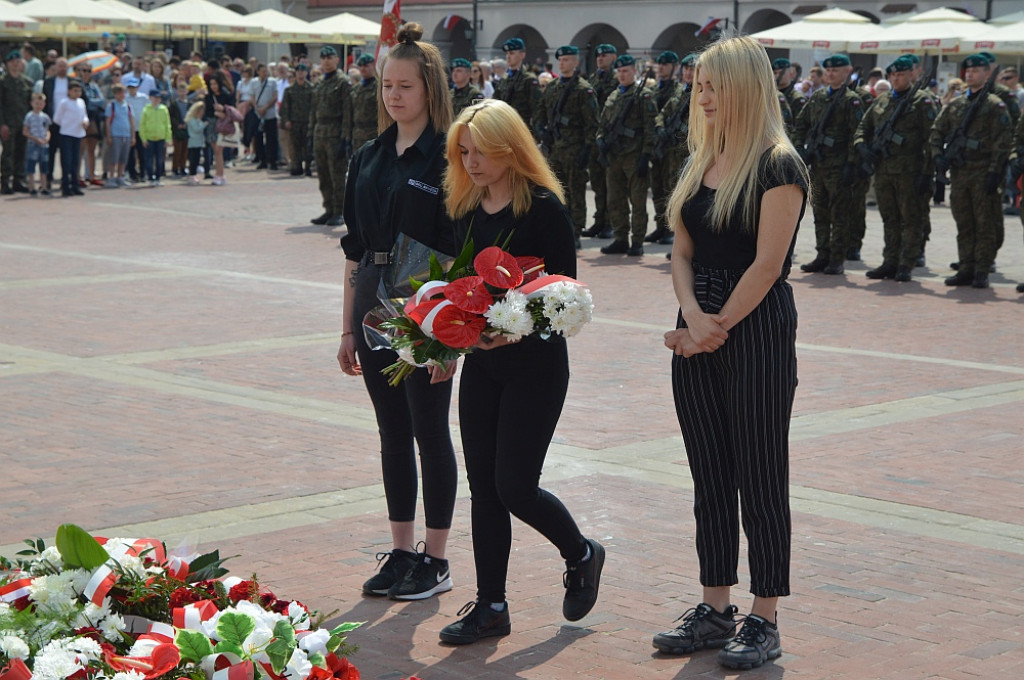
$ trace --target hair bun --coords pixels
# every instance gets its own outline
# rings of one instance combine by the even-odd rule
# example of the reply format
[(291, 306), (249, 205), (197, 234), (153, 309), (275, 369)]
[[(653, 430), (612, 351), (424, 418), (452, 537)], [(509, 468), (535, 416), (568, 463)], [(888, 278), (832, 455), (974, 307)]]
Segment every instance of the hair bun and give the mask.
[(424, 33), (424, 29), (422, 25), (416, 22), (407, 22), (398, 30), (396, 38), (399, 43), (410, 43), (421, 40)]

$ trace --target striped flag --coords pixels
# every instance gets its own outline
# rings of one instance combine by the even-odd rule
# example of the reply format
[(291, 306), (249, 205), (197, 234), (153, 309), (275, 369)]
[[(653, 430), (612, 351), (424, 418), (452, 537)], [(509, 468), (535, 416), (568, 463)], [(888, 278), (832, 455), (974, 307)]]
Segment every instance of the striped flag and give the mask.
[(396, 45), (398, 28), (401, 24), (400, 9), (400, 4), (401, 0), (384, 0), (383, 7), (383, 16), (381, 24), (381, 29), (375, 56), (375, 62), (379, 65), (381, 61), (387, 54), (392, 46)]

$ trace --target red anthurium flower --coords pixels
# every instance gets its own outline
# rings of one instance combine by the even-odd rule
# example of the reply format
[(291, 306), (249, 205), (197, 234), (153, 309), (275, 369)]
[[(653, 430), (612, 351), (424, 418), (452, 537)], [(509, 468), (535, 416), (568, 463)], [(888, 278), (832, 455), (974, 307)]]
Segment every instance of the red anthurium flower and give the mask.
[(486, 326), (486, 320), (482, 316), (459, 309), (455, 304), (450, 304), (438, 311), (433, 323), (433, 335), (441, 342), (450, 347), (459, 349), (468, 348), (475, 345)]
[(491, 246), (481, 251), (474, 260), (474, 269), (487, 283), (498, 288), (511, 289), (521, 285), (523, 278), (523, 270), (512, 255), (495, 246)]
[(0, 680), (31, 680), (33, 673), (20, 658), (16, 658), (11, 659), (8, 665), (0, 668)]
[(535, 256), (519, 256), (515, 258), (524, 273), (524, 279), (523, 283), (527, 283), (539, 277), (540, 273), (544, 271), (545, 264), (543, 259)]
[(135, 671), (144, 675), (147, 680), (153, 680), (169, 672), (180, 663), (180, 653), (176, 645), (169, 643), (156, 645), (149, 657), (137, 657), (117, 656), (105, 649), (105, 660), (116, 671)]
[(345, 657), (338, 657), (333, 653), (329, 653), (326, 658), (329, 667), (334, 677), (340, 680), (360, 680), (360, 675), (358, 669)]
[(406, 308), (406, 314), (419, 325), (422, 325), (423, 321), (433, 308), (446, 301), (442, 298), (440, 299), (430, 300), (423, 302), (411, 309)]
[(477, 314), (483, 314), (493, 302), (493, 298), (486, 288), (483, 277), (479, 276), (467, 276), (448, 284), (444, 290), (445, 297), (461, 310)]

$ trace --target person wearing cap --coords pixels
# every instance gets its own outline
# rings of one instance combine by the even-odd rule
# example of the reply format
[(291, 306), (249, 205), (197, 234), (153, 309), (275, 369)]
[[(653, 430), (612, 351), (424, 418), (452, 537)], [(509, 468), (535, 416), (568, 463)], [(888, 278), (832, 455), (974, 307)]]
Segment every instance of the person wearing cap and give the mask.
[[(645, 236), (644, 242), (670, 244), (674, 241), (672, 233), (668, 228), (665, 216), (665, 209), (668, 198), (678, 178), (678, 168), (674, 168), (666, 155), (666, 147), (669, 143), (668, 134), (662, 125), (660, 133), (656, 117), (655, 126), (657, 136), (654, 153), (651, 160), (651, 190), (655, 213), (655, 228), (650, 234)], [(668, 50), (662, 52), (656, 59), (657, 84), (654, 90), (654, 99), (659, 117), (671, 100), (678, 97), (683, 86), (673, 77), (680, 57), (673, 51)]]
[(351, 93), (353, 112), (352, 146), (353, 152), (361, 148), (363, 144), (377, 137), (378, 129), (377, 83), (374, 56), (368, 53), (364, 53), (356, 59), (355, 63), (359, 73), (359, 82), (352, 86)]
[[(593, 225), (581, 233), (585, 236), (605, 239), (612, 238), (613, 232), (609, 225), (607, 215), (607, 188), (605, 166), (598, 161), (598, 153), (592, 141), (588, 169), (589, 179), (594, 193), (595, 211)], [(587, 80), (594, 89), (599, 113), (601, 111), (608, 97), (618, 86), (615, 71), (612, 67), (618, 51), (613, 44), (598, 44), (595, 51), (596, 70), (588, 76)]]
[(810, 168), (811, 186), (811, 199), (815, 228), (816, 256), (813, 261), (803, 264), (801, 270), (808, 273), (821, 272), (831, 275), (842, 275), (851, 238), (853, 210), (853, 183), (856, 173), (856, 152), (853, 147), (853, 140), (863, 115), (863, 107), (860, 99), (847, 85), (852, 68), (849, 56), (835, 53), (823, 61), (825, 85), (811, 96), (797, 117), (795, 125), (794, 145)]
[(780, 94), (779, 98), (782, 109), (783, 119), (791, 138), (793, 133), (796, 118), (806, 101), (806, 98), (801, 91), (794, 86), (793, 79), (793, 66), (789, 59), (783, 58), (777, 58), (771, 63), (775, 77), (775, 81)]
[(308, 80), (308, 65), (299, 62), (295, 68), (295, 82), (285, 90), (279, 116), (283, 127), (289, 137), (291, 150), (290, 161), (290, 175), (295, 176), (305, 175), (312, 176), (309, 128), (309, 119), (312, 107), (313, 87)]
[[(669, 195), (674, 188), (675, 183), (689, 155), (688, 143), (689, 129), (689, 114), (693, 93), (693, 82), (698, 53), (691, 53), (680, 60), (682, 82), (675, 95), (663, 107), (656, 118), (655, 124), (657, 137), (654, 156), (656, 160), (661, 155), (666, 168), (667, 177), (671, 182), (668, 187)], [(644, 241), (665, 244), (674, 243), (674, 234), (670, 229), (660, 234), (656, 231), (646, 237)], [(671, 251), (665, 254), (667, 259), (671, 259)]]
[(130, 73), (121, 79), (127, 91), (125, 100), (130, 110), (132, 118), (135, 122), (134, 133), (134, 143), (129, 148), (129, 154), (125, 168), (132, 182), (141, 181), (144, 175), (143, 162), (143, 148), (138, 131), (138, 123), (141, 119), (142, 113), (149, 102), (148, 97), (139, 91), (140, 81)]
[(657, 112), (652, 90), (645, 86), (645, 81), (637, 78), (636, 60), (630, 55), (624, 53), (614, 61), (619, 86), (608, 98), (601, 112), (596, 140), (600, 161), (606, 164), (609, 223), (614, 232), (614, 241), (600, 250), (605, 254), (643, 255), (643, 240), (647, 232), (648, 219), (646, 206), (648, 189), (650, 185), (649, 170), (655, 139), (655, 120)]
[(591, 142), (596, 134), (598, 115), (597, 99), (594, 90), (579, 72), (579, 48), (572, 45), (563, 45), (557, 49), (555, 55), (558, 63), (559, 77), (551, 81), (543, 93), (535, 118), (535, 135), (547, 149), (549, 163), (566, 192), (566, 204), (572, 219), (577, 248), (586, 222), (586, 188)]
[(0, 194), (10, 194), (16, 192), (27, 193), (25, 167), (26, 139), (23, 133), (23, 120), (31, 109), (31, 97), (33, 90), (33, 82), (23, 73), (25, 65), (20, 51), (14, 50), (5, 56), (5, 72), (0, 78), (0, 142), (3, 148), (0, 158)]
[(526, 56), (526, 49), (524, 41), (520, 38), (512, 38), (505, 41), (503, 45), (507, 67), (507, 76), (497, 83), (494, 98), (507, 102), (515, 108), (529, 128), (533, 130), (533, 119), (540, 101), (541, 94), (538, 79), (523, 63)]
[[(921, 205), (920, 209), (922, 238), (920, 252), (915, 262), (916, 267), (925, 267), (925, 247), (930, 238), (931, 230), (930, 214), (931, 200), (934, 194), (934, 186), (932, 190), (929, 194), (921, 194), (917, 195)], [(924, 66), (920, 57), (912, 53), (906, 53), (900, 57), (911, 62), (912, 66), (910, 79), (912, 83), (924, 82)], [(942, 109), (941, 101), (929, 87), (936, 117)]]
[[(858, 154), (857, 161), (862, 174), (870, 174), (873, 166), (874, 187), (884, 232), (883, 264), (866, 272), (869, 279), (894, 279), (901, 282), (910, 281), (912, 271), (921, 252), (923, 227), (920, 195), (931, 195), (931, 162), (928, 144), (928, 134), (936, 117), (934, 99), (925, 87), (911, 94), (913, 61), (901, 56), (889, 65), (886, 73), (893, 90), (880, 95), (861, 120), (854, 139), (854, 147)], [(875, 136), (888, 130), (892, 133), (883, 139)], [(906, 101), (905, 108), (899, 109), (901, 98)]]
[(313, 139), (313, 154), (316, 165), (324, 213), (310, 221), (314, 224), (332, 226), (342, 226), (347, 172), (352, 138), (353, 112), (350, 82), (344, 73), (338, 70), (340, 59), (333, 46), (326, 45), (321, 48), (320, 56), (323, 75), (319, 82), (314, 86), (309, 125)]
[(451, 80), (453, 84), (451, 93), (454, 117), (458, 116), (462, 110), (484, 98), (483, 93), (470, 82), (472, 63), (464, 58), (455, 58), (450, 61)]
[[(937, 118), (929, 138), (936, 174), (940, 179), (950, 171), (950, 206), (957, 228), (958, 272), (944, 281), (949, 286), (989, 287), (989, 273), (999, 247), (1003, 220), (1001, 201), (1005, 167), (1013, 137), (1013, 123), (1006, 105), (997, 95), (984, 92), (992, 70), (991, 63), (983, 55), (971, 54), (962, 63), (967, 91), (965, 96), (954, 99)], [(961, 126), (969, 111), (972, 116), (965, 128)]]

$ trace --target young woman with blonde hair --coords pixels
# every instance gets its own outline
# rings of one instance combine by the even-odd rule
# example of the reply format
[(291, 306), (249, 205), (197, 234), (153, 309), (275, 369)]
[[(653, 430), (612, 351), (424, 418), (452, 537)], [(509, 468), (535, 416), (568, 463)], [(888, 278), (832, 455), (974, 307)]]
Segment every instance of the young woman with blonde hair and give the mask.
[[(366, 313), (378, 305), (377, 288), (390, 263), (389, 257), (399, 232), (446, 253), (455, 251), (454, 231), (444, 209), (441, 186), (445, 165), (445, 135), (453, 116), (442, 57), (436, 46), (420, 41), (422, 26), (409, 22), (398, 31), (398, 42), (382, 62), (378, 90), (379, 136), (356, 152), (349, 168), (343, 216), (348, 230), (341, 243), (346, 257), (342, 336), (337, 356), (342, 371), (351, 376), (361, 375), (374, 407), (380, 432), (382, 473), (393, 545), (390, 551), (377, 554), (381, 569), (362, 586), (365, 595), (383, 595), (402, 600), (423, 599), (453, 588), (445, 553), (457, 490), (457, 466), (449, 428), (451, 373), (437, 366), (418, 371), (394, 388), (380, 371), (398, 359), (391, 350), (372, 351), (365, 341), (361, 324)], [(418, 443), (426, 527), (423, 552), (417, 553), (415, 518), (418, 486), (416, 456)]]
[[(803, 215), (808, 191), (808, 173), (785, 133), (770, 63), (763, 47), (747, 36), (718, 41), (698, 58), (690, 117), (689, 160), (669, 202), (668, 215), (675, 237), (672, 260), (672, 279), (680, 310), (676, 329), (665, 334), (665, 345), (674, 351), (672, 379), (675, 402), (694, 485), (694, 513), (703, 602), (683, 614), (677, 628), (654, 636), (654, 647), (667, 654), (686, 654), (705, 648), (720, 648), (719, 663), (731, 668), (752, 668), (782, 654), (775, 612), (778, 597), (789, 595), (790, 517), (788, 498), (788, 432), (797, 375), (795, 345), (797, 314), (788, 278), (798, 224)], [(753, 607), (737, 634), (730, 589), (738, 582), (739, 507), (747, 540)]]
[[(511, 626), (505, 590), (512, 536), (510, 514), (538, 530), (557, 547), (565, 561), (563, 615), (572, 622), (585, 616), (596, 602), (605, 550), (597, 541), (584, 538), (569, 512), (554, 495), (538, 487), (544, 460), (562, 409), (570, 376), (566, 341), (559, 335), (546, 340), (530, 335), (515, 343), (500, 335), (482, 337), (474, 352), (466, 356), (460, 387), (460, 420), (466, 467), (471, 493), (472, 536), (478, 596), (458, 613), (465, 617), (441, 630), (440, 640), (452, 644), (469, 644), (482, 638), (510, 634)], [(572, 223), (564, 205), (564, 192), (516, 110), (501, 100), (485, 100), (464, 110), (449, 131), (447, 146), (448, 169), (444, 184), (448, 212), (456, 221), (456, 237), (471, 237), (477, 252), (498, 242), (512, 255), (542, 257), (547, 273), (576, 276), (576, 252)]]

